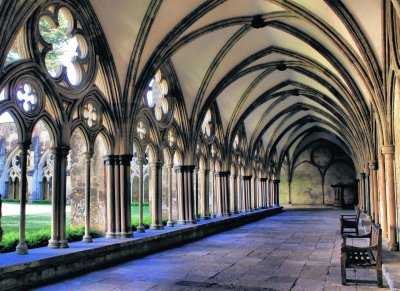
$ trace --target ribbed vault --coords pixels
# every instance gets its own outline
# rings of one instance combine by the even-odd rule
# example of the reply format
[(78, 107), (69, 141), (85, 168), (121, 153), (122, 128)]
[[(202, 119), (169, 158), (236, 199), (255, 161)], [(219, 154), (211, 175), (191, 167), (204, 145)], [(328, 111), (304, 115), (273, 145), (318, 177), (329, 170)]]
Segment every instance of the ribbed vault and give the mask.
[[(244, 127), (248, 144), (246, 156), (252, 157), (255, 150), (262, 144), (267, 161), (279, 167), (285, 159), (293, 159), (297, 148), (311, 139), (325, 139), (337, 144), (352, 158), (355, 166), (362, 169), (377, 147), (368, 137), (372, 135), (371, 112), (378, 112), (377, 128), (380, 136), (386, 139), (390, 138), (383, 129), (386, 123), (382, 87), (382, 32), (375, 27), (380, 27), (382, 6), (379, 1), (337, 1), (333, 0), (305, 1), (259, 0), (228, 0), (120, 1), (115, 5), (106, 0), (97, 0), (92, 2), (113, 51), (121, 85), (125, 88), (123, 104), (134, 104), (127, 112), (127, 119), (133, 116), (145, 85), (156, 69), (169, 61), (179, 83), (183, 106), (189, 127), (186, 133), (189, 138), (198, 136), (202, 121), (212, 104), (216, 104), (220, 120), (224, 152), (230, 152), (234, 140), (239, 130)], [(109, 9), (119, 15), (110, 21)], [(375, 13), (367, 13), (366, 7), (374, 7)], [(118, 30), (126, 33), (114, 33)]]

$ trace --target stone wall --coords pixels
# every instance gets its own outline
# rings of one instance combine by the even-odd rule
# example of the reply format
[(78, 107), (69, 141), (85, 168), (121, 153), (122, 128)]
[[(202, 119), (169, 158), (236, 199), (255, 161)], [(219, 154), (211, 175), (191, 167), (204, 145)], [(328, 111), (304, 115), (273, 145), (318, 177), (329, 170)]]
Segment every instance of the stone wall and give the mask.
[[(351, 205), (357, 202), (357, 192), (354, 184), (356, 176), (353, 164), (349, 157), (337, 146), (328, 142), (320, 141), (310, 145), (299, 154), (292, 171), (291, 176), (291, 196), (293, 204), (325, 204), (332, 205), (334, 201), (334, 190), (330, 185), (340, 183), (347, 185), (344, 194), (345, 204)], [(288, 183), (289, 177), (284, 169), (281, 174), (280, 192), (283, 199), (281, 202), (286, 203), (288, 199), (289, 184)], [(331, 153), (324, 156), (324, 152), (321, 148), (327, 149)]]

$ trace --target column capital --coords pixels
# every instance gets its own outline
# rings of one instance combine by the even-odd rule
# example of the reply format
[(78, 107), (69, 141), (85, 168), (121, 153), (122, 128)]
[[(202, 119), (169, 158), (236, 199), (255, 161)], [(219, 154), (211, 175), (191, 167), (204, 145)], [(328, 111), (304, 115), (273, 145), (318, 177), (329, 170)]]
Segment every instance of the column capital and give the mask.
[(124, 165), (126, 166), (130, 165), (133, 155), (129, 154), (122, 154), (124, 155), (119, 155), (119, 158), (118, 156), (120, 163), (120, 165)]
[(142, 158), (137, 158), (136, 160), (136, 164), (139, 166), (144, 165), (146, 160)]
[(263, 177), (265, 178), (262, 177), (258, 179), (262, 182), (265, 182), (269, 179), (265, 177)]
[(149, 166), (152, 168), (161, 168), (163, 165), (164, 164), (160, 161), (151, 161), (150, 163), (149, 161)]
[(22, 142), (18, 142), (18, 146), (22, 149), (27, 149), (25, 150), (29, 149), (29, 148), (31, 144), (31, 142), (29, 141), (20, 141)]
[(361, 174), (360, 172), (360, 177), (361, 179), (365, 179), (366, 175), (366, 174), (362, 172)]
[(245, 175), (247, 176), (242, 176), (244, 180), (251, 180), (252, 179), (252, 175)]
[(372, 172), (372, 170), (377, 170), (378, 168), (378, 164), (376, 160), (370, 160), (368, 166), (369, 164), (369, 168)]
[(56, 155), (60, 155), (67, 156), (69, 154), (70, 148), (69, 146), (55, 146), (50, 148), (51, 152)]
[(395, 153), (395, 149), (394, 145), (385, 145), (381, 146), (381, 148), (382, 154), (387, 155), (393, 155)]
[(275, 184), (279, 184), (280, 182), (280, 180), (278, 179), (274, 179), (273, 182)]
[(110, 166), (108, 165), (113, 165), (115, 160), (115, 156), (113, 155), (107, 155), (103, 157), (104, 164)]
[(93, 156), (93, 152), (86, 152), (84, 153), (81, 154), (86, 158), (84, 159), (91, 159)]
[(210, 171), (207, 169), (199, 169), (199, 173), (202, 174), (203, 174), (207, 175)]
[(195, 166), (193, 165), (187, 166), (189, 165), (177, 165), (173, 167), (176, 172), (193, 172), (195, 168)]

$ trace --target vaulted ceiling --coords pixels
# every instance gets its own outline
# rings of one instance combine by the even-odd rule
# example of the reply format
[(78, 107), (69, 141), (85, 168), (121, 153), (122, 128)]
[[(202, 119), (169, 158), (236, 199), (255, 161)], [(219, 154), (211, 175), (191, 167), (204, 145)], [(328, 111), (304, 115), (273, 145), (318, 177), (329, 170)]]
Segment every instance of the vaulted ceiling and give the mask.
[(226, 139), (230, 142), (239, 126), (244, 123), (250, 147), (262, 140), (267, 153), (275, 153), (277, 157), (287, 154), (291, 155), (299, 145), (309, 139), (324, 138), (342, 146), (355, 161), (361, 149), (367, 146), (366, 135), (371, 133), (370, 115), (372, 109), (378, 107), (382, 92), (382, 70), (384, 59), (382, 12), (383, 4), (381, 0), (213, 0), (170, 0), (166, 1), (134, 0), (91, 0), (112, 52), (122, 92), (129, 96), (128, 88), (138, 80), (146, 67), (157, 66), (157, 62), (170, 60), (176, 72), (183, 95), (188, 117), (192, 122), (203, 117), (208, 106), (215, 101), (218, 106)]

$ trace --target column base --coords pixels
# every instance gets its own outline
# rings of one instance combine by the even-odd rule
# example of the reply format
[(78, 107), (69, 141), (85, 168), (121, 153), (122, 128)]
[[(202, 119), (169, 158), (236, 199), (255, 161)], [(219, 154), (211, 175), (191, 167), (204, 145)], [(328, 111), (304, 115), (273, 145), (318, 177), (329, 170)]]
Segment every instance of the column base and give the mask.
[(179, 220), (175, 223), (182, 225), (197, 224), (196, 220)]
[(62, 248), (69, 248), (69, 246), (67, 240), (60, 240), (60, 244), (59, 247)]
[(27, 254), (28, 254), (28, 248), (26, 243), (24, 242), (22, 243), (20, 243), (17, 245), (15, 253), (18, 254), (22, 254), (20, 255)]
[(236, 210), (231, 213), (233, 214), (239, 214), (240, 212)]
[(48, 247), (51, 248), (59, 248), (60, 246), (60, 242), (58, 240), (50, 239), (48, 242)]
[(201, 216), (200, 219), (204, 220), (208, 220), (211, 218), (208, 216)]
[(129, 238), (133, 237), (133, 232), (129, 231), (131, 232), (121, 232), (121, 238)]
[(399, 245), (398, 243), (388, 242), (388, 249), (391, 251), (398, 251), (399, 249)]
[(142, 233), (146, 232), (145, 231), (145, 228), (143, 224), (141, 226), (140, 224), (137, 228), (137, 232)]
[(115, 233), (111, 232), (107, 232), (106, 234), (106, 238), (109, 239), (115, 239), (116, 238)]
[(152, 224), (150, 227), (150, 229), (159, 230), (163, 230), (164, 228), (165, 227), (161, 224)]
[(85, 235), (82, 240), (82, 242), (89, 243), (93, 242), (92, 237), (89, 235), (85, 236), (87, 235)]
[(172, 227), (174, 227), (174, 222), (172, 221), (168, 221), (167, 224), (167, 226)]

